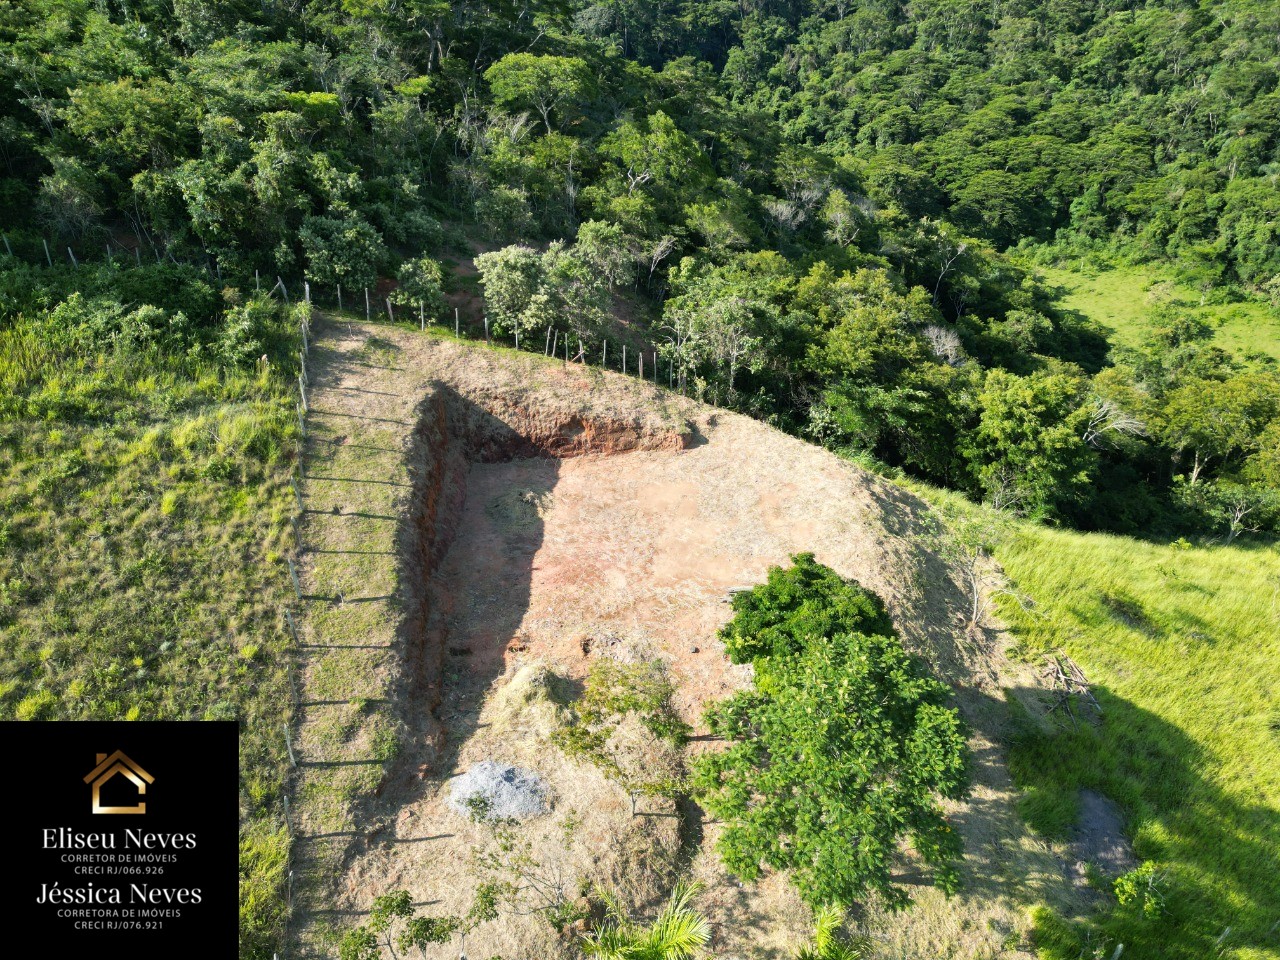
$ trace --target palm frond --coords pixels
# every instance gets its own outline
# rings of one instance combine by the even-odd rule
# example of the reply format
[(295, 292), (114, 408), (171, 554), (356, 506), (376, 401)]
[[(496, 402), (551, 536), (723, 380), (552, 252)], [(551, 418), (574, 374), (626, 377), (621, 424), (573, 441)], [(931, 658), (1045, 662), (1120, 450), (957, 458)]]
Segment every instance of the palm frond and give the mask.
[(838, 906), (829, 905), (819, 910), (815, 917), (815, 930), (811, 943), (799, 949), (795, 955), (795, 960), (864, 960), (869, 955), (870, 945), (866, 938), (848, 938), (840, 936), (839, 931), (845, 920), (845, 911)]
[(583, 937), (581, 944), (584, 953), (599, 960), (629, 960), (634, 938), (624, 929), (615, 924), (601, 928)]
[(834, 941), (839, 930), (845, 919), (845, 910), (833, 904), (829, 904), (819, 909), (815, 917), (815, 932), (813, 938), (813, 945), (816, 950), (821, 951), (825, 949)]
[(690, 905), (699, 888), (696, 884), (681, 884), (676, 885), (669, 900), (649, 930), (646, 939), (654, 960), (689, 960), (697, 955), (710, 940), (710, 927), (706, 919), (696, 912)]
[(653, 923), (648, 927), (629, 921), (617, 900), (607, 896), (608, 918), (605, 925), (584, 937), (580, 943), (587, 956), (603, 960), (692, 960), (700, 954), (710, 940), (710, 927), (707, 921), (691, 907), (691, 901), (699, 888), (695, 885), (681, 884), (674, 889), (670, 898)]

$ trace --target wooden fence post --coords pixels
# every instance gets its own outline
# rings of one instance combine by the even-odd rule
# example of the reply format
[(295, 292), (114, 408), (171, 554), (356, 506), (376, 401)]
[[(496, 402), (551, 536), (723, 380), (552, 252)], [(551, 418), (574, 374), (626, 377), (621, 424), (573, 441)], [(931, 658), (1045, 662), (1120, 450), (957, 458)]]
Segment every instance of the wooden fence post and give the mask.
[(486, 345), (490, 346), (489, 322), (486, 314), (483, 318)]
[(424, 305), (421, 299), (419, 304), (420, 324), (420, 331), (425, 331), (425, 320)]
[(546, 341), (544, 347), (544, 356), (550, 355), (550, 349), (552, 333), (552, 328), (549, 326), (546, 333)]
[(624, 374), (627, 372), (626, 367), (626, 345), (624, 342), (622, 353), (622, 362), (621, 369)]
[(260, 273), (258, 269), (255, 269), (255, 292), (260, 292)]
[(392, 305), (391, 299), (389, 296), (385, 298), (388, 315), (390, 323), (394, 324), (395, 320)]
[(298, 486), (295, 479), (290, 478), (290, 486), (294, 494), (299, 514), (304, 513), (303, 500)]
[(289, 727), (287, 720), (283, 725), (287, 750), (291, 765), (295, 768), (298, 766), (295, 756), (292, 749)]
[(13, 256), (13, 252), (8, 239), (7, 235), (0, 234), (3, 238), (4, 245), (7, 253), (11, 258)]
[(640, 379), (643, 380), (644, 378), (644, 360), (643, 353), (640, 353), (638, 359), (638, 374)]
[(364, 287), (364, 293), (366, 305), (366, 320), (367, 322), (371, 320), (371, 308), (368, 288)]
[(286, 286), (283, 282), (282, 278), (278, 276), (278, 281), (282, 294), (287, 306), (290, 302)]
[(337, 286), (337, 291), (338, 307), (339, 311), (343, 311), (343, 305), (341, 285), (339, 283)]
[(311, 294), (309, 284), (309, 282), (304, 280), (304, 298), (306, 303), (309, 304), (311, 303)]
[(602, 355), (602, 367), (607, 367), (607, 339), (604, 340)]
[(459, 309), (455, 306), (455, 336), (459, 336), (460, 332)]
[(49, 267), (52, 269), (53, 265), (48, 245), (46, 240), (42, 237), (42, 243), (44, 246), (44, 251), (46, 255), (46, 259)]
[(296, 595), (300, 601), (303, 597), (301, 590), (300, 583), (294, 563), (291, 559), (286, 558), (286, 561)]
[(73, 264), (73, 267), (78, 269), (78, 261), (75, 256), (70, 246), (66, 247), (70, 259)]

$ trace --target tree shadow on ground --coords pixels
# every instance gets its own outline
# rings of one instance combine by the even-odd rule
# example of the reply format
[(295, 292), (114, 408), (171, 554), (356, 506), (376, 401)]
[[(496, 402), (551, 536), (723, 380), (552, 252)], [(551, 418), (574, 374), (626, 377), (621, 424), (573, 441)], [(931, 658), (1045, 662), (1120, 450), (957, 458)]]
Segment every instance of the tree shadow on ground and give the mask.
[[(1118, 905), (1106, 881), (1098, 894), (1082, 898), (1087, 909), (1075, 911), (1074, 919), (1088, 921), (1109, 943), (1122, 943), (1136, 955), (1190, 960), (1213, 955), (1220, 949), (1267, 951), (1280, 947), (1280, 889), (1273, 879), (1280, 874), (1280, 811), (1228, 792), (1208, 774), (1218, 761), (1174, 724), (1100, 686), (1092, 687), (1102, 713), (1089, 722), (1090, 706), (1078, 702), (1074, 721), (1062, 710), (1048, 720), (1032, 717), (1021, 705), (1028, 691), (1010, 691), (1008, 743), (1011, 769), (1022, 792), (1020, 813), (1033, 828), (1054, 839), (1072, 840), (1079, 828), (1081, 790), (1094, 790), (1118, 804), (1126, 819), (1125, 831), (1139, 859), (1154, 861), (1163, 876), (1162, 905), (1145, 917), (1140, 904)], [(979, 878), (972, 888), (978, 896), (991, 893)]]

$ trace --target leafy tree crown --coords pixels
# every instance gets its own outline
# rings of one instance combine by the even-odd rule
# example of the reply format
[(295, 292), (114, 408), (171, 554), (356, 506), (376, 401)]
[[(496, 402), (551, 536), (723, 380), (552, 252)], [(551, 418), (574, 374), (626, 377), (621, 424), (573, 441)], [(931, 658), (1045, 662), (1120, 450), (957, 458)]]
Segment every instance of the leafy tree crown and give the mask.
[(909, 900), (891, 876), (904, 838), (934, 870), (936, 884), (949, 892), (956, 888), (960, 840), (942, 814), (940, 799), (961, 797), (968, 787), (966, 729), (956, 710), (947, 705), (949, 689), (903, 648), (878, 599), (804, 554), (788, 570), (772, 570), (766, 583), (735, 601), (736, 614), (725, 635), (734, 645), (734, 660), (754, 659), (755, 686), (713, 707), (706, 716), (711, 732), (728, 742), (725, 750), (705, 754), (694, 762), (694, 789), (709, 812), (725, 822), (718, 848), (728, 868), (745, 879), (756, 879), (764, 866), (792, 870), (797, 889), (810, 905), (850, 905), (875, 891), (893, 908)]
[(829, 568), (817, 562), (811, 552), (794, 556), (792, 567), (771, 569), (764, 584), (735, 596), (732, 603), (735, 616), (719, 633), (730, 659), (736, 663), (751, 662), (763, 657), (783, 657), (799, 653), (811, 639), (845, 633), (890, 636), (895, 632), (892, 623), (880, 599), (856, 583), (845, 580)]

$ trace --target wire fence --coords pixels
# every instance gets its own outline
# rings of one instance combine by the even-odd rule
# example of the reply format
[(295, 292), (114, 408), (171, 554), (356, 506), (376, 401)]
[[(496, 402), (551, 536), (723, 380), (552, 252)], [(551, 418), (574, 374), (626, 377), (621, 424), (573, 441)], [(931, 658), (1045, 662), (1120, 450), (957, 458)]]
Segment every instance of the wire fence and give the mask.
[[(634, 341), (612, 341), (606, 337), (593, 339), (549, 324), (544, 331), (542, 355), (569, 363), (577, 363), (624, 373), (672, 389), (681, 382), (676, 361), (651, 345), (636, 346)], [(366, 323), (384, 320), (395, 325), (412, 325), (415, 319), (420, 330), (452, 331), (455, 337), (514, 349), (524, 353), (537, 353), (536, 335), (516, 324), (503, 331), (484, 313), (478, 321), (463, 318), (459, 307), (454, 307), (452, 318), (441, 318), (428, 311), (424, 301), (413, 302), (361, 288)], [(336, 307), (340, 313), (349, 313), (344, 306), (348, 299), (338, 286), (331, 297), (323, 297), (321, 288), (304, 281), (302, 285), (304, 301), (309, 304)], [(273, 296), (277, 290), (288, 303), (288, 291), (281, 281), (269, 291)]]
[[(340, 284), (329, 291), (305, 279), (286, 281), (282, 274), (264, 275), (261, 269), (255, 269), (252, 279), (254, 292), (269, 296), (277, 296), (287, 305), (293, 305), (301, 292), (302, 302), (336, 309), (341, 313), (359, 312), (361, 302), (366, 322), (380, 321), (384, 315), (391, 324), (411, 324), (415, 317), (420, 330), (449, 330), (449, 320), (429, 314), (424, 301), (412, 302), (380, 286), (344, 290)], [(631, 375), (675, 390), (685, 382), (675, 357), (665, 355), (654, 345), (604, 338), (594, 339), (550, 325), (545, 330), (543, 355), (571, 363), (579, 363)], [(478, 321), (463, 317), (455, 306), (451, 327), (455, 338), (479, 340), (490, 346), (508, 346), (523, 352), (536, 352), (536, 333), (531, 345), (529, 330), (513, 329), (501, 332), (485, 313)], [(29, 234), (21, 240), (0, 233), (4, 248), (8, 256), (54, 268), (60, 256), (55, 250), (65, 249), (67, 265), (75, 270), (94, 262), (89, 250), (82, 243), (79, 255), (72, 246), (56, 244), (42, 237), (38, 250)], [(247, 276), (225, 278), (217, 258), (207, 252), (198, 259), (180, 259), (153, 246), (146, 259), (196, 269), (221, 283), (236, 280), (247, 283)], [(140, 237), (133, 246), (104, 241), (100, 263), (117, 264), (131, 260), (140, 267), (145, 246)], [(309, 329), (303, 329), (301, 360), (305, 382)], [(301, 415), (306, 413), (305, 387), (301, 390)]]
[[(300, 606), (305, 600), (298, 568), (302, 561), (304, 546), (301, 527), (305, 509), (301, 481), (305, 450), (306, 430), (307, 396), (310, 383), (308, 363), (311, 342), (310, 301), (308, 296), (307, 307), (299, 313), (299, 372), (297, 380), (299, 399), (297, 410), (299, 429), (298, 449), (289, 480), (289, 486), (293, 501), (289, 521), (293, 536), (292, 555), (286, 555), (285, 562), (296, 600)], [(299, 765), (293, 744), (293, 729), (300, 721), (301, 692), (298, 666), (301, 654), (301, 636), (293, 609), (286, 605), (281, 612), (289, 641), (287, 667), (289, 710), (283, 725), (284, 746), (291, 771), (296, 771)], [(287, 785), (282, 796), (283, 825), (289, 840), (283, 893), (285, 902), (283, 947), (285, 957), (291, 945), (289, 928), (292, 920), (294, 895), (294, 830), (290, 815), (289, 792)], [(277, 285), (287, 302), (287, 291), (283, 280), (277, 277)], [(279, 955), (273, 955), (273, 960), (278, 960)]]

